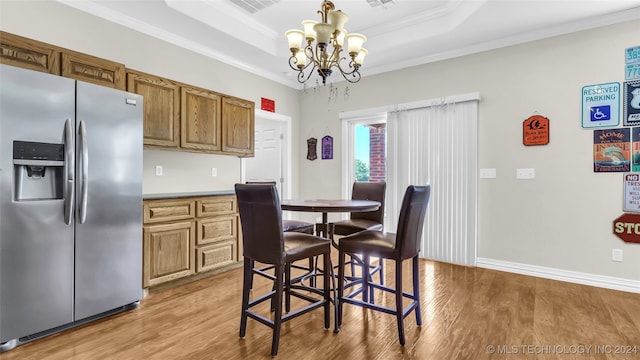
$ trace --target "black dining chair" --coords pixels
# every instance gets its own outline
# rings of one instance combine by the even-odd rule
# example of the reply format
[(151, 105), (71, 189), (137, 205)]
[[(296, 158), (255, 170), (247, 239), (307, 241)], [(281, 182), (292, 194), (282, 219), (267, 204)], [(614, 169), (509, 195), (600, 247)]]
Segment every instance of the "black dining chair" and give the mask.
[[(352, 188), (352, 193), (351, 198), (355, 200), (371, 200), (380, 202), (380, 206), (377, 210), (366, 212), (351, 212), (348, 219), (334, 222), (334, 234), (342, 236), (350, 235), (365, 230), (383, 230), (385, 209), (386, 182), (354, 182)], [(379, 283), (384, 286), (384, 264), (381, 258), (377, 266), (372, 266), (369, 271), (372, 277), (377, 272), (379, 275)], [(355, 265), (362, 265), (360, 258), (356, 256), (349, 261), (351, 268), (352, 277), (355, 277)], [(373, 298), (373, 291), (370, 296)]]
[[(287, 321), (320, 307), (324, 307), (324, 329), (330, 328), (330, 271), (323, 271), (323, 290), (293, 285), (291, 278), (291, 265), (294, 261), (322, 256), (324, 269), (331, 269), (331, 244), (325, 239), (309, 234), (283, 231), (282, 220), (282, 212), (276, 186), (272, 184), (236, 184), (235, 187), (243, 235), (244, 272), (240, 337), (245, 338), (247, 319), (251, 318), (273, 329), (271, 356), (277, 355), (282, 321)], [(272, 291), (250, 301), (253, 271), (253, 261), (273, 265), (274, 269), (274, 285)], [(287, 311), (289, 311), (289, 299), (291, 295), (311, 303), (305, 307), (283, 314), (282, 301), (284, 296), (286, 303)], [(275, 313), (271, 319), (251, 309), (266, 300), (271, 300)], [(320, 300), (309, 294), (321, 295)], [(302, 289), (304, 293), (295, 290)]]
[[(308, 222), (288, 219), (283, 219), (282, 222), (284, 232), (298, 232), (310, 234), (314, 234), (314, 224)], [(262, 266), (258, 268), (255, 267), (255, 263), (252, 260), (251, 266), (253, 273), (273, 280), (274, 276), (271, 272), (273, 269), (273, 265)], [(276, 181), (248, 181), (244, 184), (265, 184), (276, 185)], [(304, 267), (297, 265), (292, 265), (295, 267), (307, 270), (313, 268), (313, 259), (310, 259), (308, 267)], [(253, 276), (250, 281), (253, 282)]]
[(351, 199), (356, 200), (371, 200), (380, 202), (380, 206), (376, 211), (362, 212), (351, 212), (349, 219), (334, 222), (334, 235), (350, 235), (357, 232), (365, 230), (382, 230), (384, 222), (386, 182), (353, 182)]
[[(420, 304), (419, 285), (419, 273), (418, 258), (426, 211), (430, 196), (431, 185), (421, 186), (412, 186), (406, 188), (400, 211), (397, 230), (395, 234), (377, 230), (366, 230), (341, 238), (338, 244), (339, 256), (338, 279), (338, 296), (339, 300), (338, 319), (338, 324), (342, 324), (343, 307), (345, 303), (359, 306), (369, 309), (395, 315), (397, 319), (397, 324), (400, 344), (405, 345), (404, 326), (404, 318), (413, 311), (415, 311), (417, 326), (422, 324)], [(363, 273), (362, 291), (353, 291), (345, 296), (345, 258), (347, 254), (361, 254), (365, 269), (369, 266), (369, 258), (373, 256), (393, 260), (395, 264), (395, 288), (373, 283), (367, 273)], [(386, 307), (368, 301), (368, 287), (395, 294), (395, 308)], [(402, 262), (408, 259), (412, 259), (412, 280), (413, 294), (403, 292), (403, 279)], [(411, 303), (405, 308), (402, 303), (405, 298), (410, 299)], [(355, 298), (358, 293), (362, 293), (362, 300)]]

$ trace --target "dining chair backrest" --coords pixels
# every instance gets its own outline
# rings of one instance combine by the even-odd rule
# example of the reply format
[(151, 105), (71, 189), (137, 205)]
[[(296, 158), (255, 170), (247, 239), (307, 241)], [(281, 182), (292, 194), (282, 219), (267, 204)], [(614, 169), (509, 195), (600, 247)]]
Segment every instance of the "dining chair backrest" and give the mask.
[(385, 202), (386, 182), (354, 182), (352, 190), (352, 199), (357, 200), (371, 200), (380, 202), (380, 206), (376, 211), (362, 212), (350, 212), (350, 219), (362, 219), (374, 221), (381, 224), (384, 224), (384, 210)]
[(430, 198), (431, 185), (419, 186), (412, 185), (407, 187), (404, 196), (401, 207), (396, 235), (396, 250), (402, 259), (407, 259), (415, 257), (419, 253), (426, 211)]
[(262, 263), (279, 265), (284, 263), (285, 257), (282, 224), (282, 213), (279, 198), (275, 184), (236, 184), (235, 188), (243, 236), (243, 256)]

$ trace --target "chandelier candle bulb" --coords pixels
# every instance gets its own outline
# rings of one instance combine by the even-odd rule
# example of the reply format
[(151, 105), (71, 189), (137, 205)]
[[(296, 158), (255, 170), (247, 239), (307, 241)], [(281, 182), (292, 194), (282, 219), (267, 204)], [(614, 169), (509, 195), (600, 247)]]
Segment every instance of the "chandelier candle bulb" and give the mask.
[(358, 66), (362, 66), (365, 57), (368, 53), (368, 51), (364, 48), (362, 48), (356, 57), (354, 61)]
[(345, 38), (347, 34), (347, 31), (344, 29), (340, 29), (342, 30), (336, 30), (335, 35), (335, 45), (342, 47), (344, 43)]
[(304, 51), (300, 51), (295, 55), (296, 59), (295, 63), (298, 68), (301, 69), (305, 67), (307, 63), (307, 59), (306, 55)]
[(318, 23), (317, 21), (309, 20), (305, 20), (301, 22), (304, 28), (304, 32), (307, 42), (311, 42), (315, 41), (316, 37), (316, 33), (314, 29), (314, 25)]
[(346, 38), (348, 43), (348, 51), (349, 55), (353, 58), (358, 55), (363, 45), (366, 40), (366, 38), (364, 35), (356, 33), (352, 33), (346, 36)]
[(313, 28), (316, 33), (317, 37), (317, 42), (320, 47), (326, 46), (329, 42), (331, 36), (335, 30), (335, 28), (333, 25), (325, 23), (316, 23)]
[(287, 37), (289, 45), (289, 47), (293, 55), (294, 55), (301, 49), (302, 45), (302, 41), (305, 34), (304, 32), (299, 30), (293, 29), (294, 30), (289, 30), (285, 32), (285, 36)]
[(343, 30), (344, 26), (344, 25), (348, 20), (349, 19), (347, 14), (339, 10), (334, 10), (336, 11), (330, 11), (328, 15), (330, 25), (331, 24), (334, 26), (336, 30)]

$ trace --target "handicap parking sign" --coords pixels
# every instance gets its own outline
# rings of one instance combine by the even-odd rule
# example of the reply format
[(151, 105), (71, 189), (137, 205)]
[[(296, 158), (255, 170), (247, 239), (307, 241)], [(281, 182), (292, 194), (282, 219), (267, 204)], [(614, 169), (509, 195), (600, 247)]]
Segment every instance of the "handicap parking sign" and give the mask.
[(582, 128), (607, 127), (611, 127), (618, 126), (620, 122), (620, 83), (616, 82), (607, 83), (584, 86), (582, 89)]
[(595, 107), (591, 107), (590, 111), (591, 121), (604, 121), (609, 120), (611, 119), (610, 114), (611, 110), (609, 105), (603, 105)]

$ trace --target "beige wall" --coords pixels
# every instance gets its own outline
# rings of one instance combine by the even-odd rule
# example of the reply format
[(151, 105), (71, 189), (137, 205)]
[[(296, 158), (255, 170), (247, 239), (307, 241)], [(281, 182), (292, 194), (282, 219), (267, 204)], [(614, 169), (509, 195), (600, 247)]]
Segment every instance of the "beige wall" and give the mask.
[[(480, 92), (479, 125), (479, 168), (497, 168), (497, 179), (479, 179), (478, 257), (638, 281), (640, 277), (640, 245), (625, 244), (612, 235), (612, 221), (622, 213), (622, 174), (594, 174), (592, 170), (592, 131), (580, 128), (580, 88), (585, 85), (623, 80), (623, 48), (639, 45), (640, 21), (634, 21), (374, 76), (365, 77), (360, 83), (351, 85), (348, 101), (343, 98), (344, 83), (338, 84), (340, 95), (336, 102), (328, 103), (328, 87), (300, 95), (297, 91), (150, 37), (52, 2), (15, 2), (2, 0), (0, 4), (0, 26), (2, 30), (124, 63), (129, 67), (259, 102), (261, 95), (275, 100), (278, 112), (293, 117), (293, 197), (337, 197), (341, 195), (341, 142), (339, 112), (363, 109), (473, 92)], [(240, 176), (239, 159), (232, 157), (146, 150), (145, 155), (145, 193), (229, 188)], [(528, 147), (522, 145), (522, 120), (537, 112), (551, 120), (551, 142), (548, 146)], [(328, 133), (334, 137), (334, 160), (306, 161), (306, 138), (320, 138)], [(536, 180), (515, 180), (515, 168), (532, 167), (536, 169)], [(611, 261), (611, 248), (624, 249), (624, 262)], [(156, 179), (152, 173), (157, 162), (163, 162), (165, 177)], [(215, 179), (210, 176), (210, 167), (217, 167), (221, 176)]]
[[(497, 179), (480, 179), (478, 187), (478, 257), (640, 281), (640, 244), (625, 244), (612, 234), (612, 221), (622, 214), (622, 175), (614, 173), (593, 173), (592, 154), (593, 131), (581, 129), (581, 88), (585, 85), (624, 80), (624, 48), (640, 45), (640, 20), (572, 34), (363, 78), (358, 84), (351, 85), (348, 101), (339, 96), (337, 102), (328, 103), (328, 88), (322, 89), (319, 95), (310, 90), (302, 98), (301, 106), (304, 121), (300, 130), (299, 151), (306, 152), (304, 139), (313, 136), (320, 139), (327, 131), (334, 137), (334, 159), (309, 161), (301, 157), (300, 169), (301, 197), (341, 196), (341, 141), (339, 112), (356, 110), (475, 92), (480, 92), (479, 115), (479, 168), (497, 168)], [(536, 112), (550, 119), (551, 138), (548, 146), (525, 147), (522, 143), (522, 121)], [(515, 180), (515, 168), (531, 168), (536, 170), (536, 180)], [(624, 262), (611, 261), (611, 248), (624, 249)], [(339, 86), (341, 95), (345, 86), (342, 82)]]
[[(123, 63), (130, 68), (158, 75), (177, 81), (206, 88), (226, 94), (254, 101), (259, 109), (261, 96), (275, 100), (277, 113), (292, 117), (292, 133), (298, 133), (299, 99), (298, 91), (155, 38), (106, 21), (53, 1), (11, 1), (1, 0), (0, 5), (0, 30), (96, 56)], [(237, 157), (166, 151), (144, 150), (144, 193), (157, 193), (232, 189), (234, 183), (240, 181), (241, 160)], [(297, 154), (294, 152), (292, 161), (293, 185), (293, 194), (297, 193)], [(164, 177), (155, 177), (155, 165), (164, 165)], [(211, 177), (211, 167), (218, 168), (218, 177)]]

